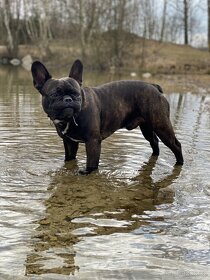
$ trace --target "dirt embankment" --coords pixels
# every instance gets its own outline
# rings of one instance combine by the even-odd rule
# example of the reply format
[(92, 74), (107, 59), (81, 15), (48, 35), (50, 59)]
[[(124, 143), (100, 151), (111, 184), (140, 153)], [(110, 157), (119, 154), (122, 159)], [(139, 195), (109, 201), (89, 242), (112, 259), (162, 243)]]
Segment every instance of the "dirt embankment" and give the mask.
[[(152, 40), (147, 40), (137, 37), (132, 44), (128, 44), (128, 47), (124, 50), (124, 54), (120, 71), (137, 72), (135, 73), (149, 72), (153, 74), (187, 74), (191, 73), (202, 74), (210, 74), (210, 53), (206, 50), (200, 50), (189, 46), (173, 44), (174, 43), (162, 43)], [(33, 59), (39, 59), (52, 66), (59, 67), (66, 65), (71, 64), (74, 59), (78, 58), (82, 59), (79, 45), (67, 40), (64, 41), (52, 41), (50, 44), (50, 53), (43, 57), (40, 55), (40, 51), (38, 47), (34, 45), (23, 45), (19, 46), (19, 51), (18, 58), (21, 58), (30, 53)], [(112, 66), (112, 58), (110, 57), (110, 53), (106, 55), (106, 49), (102, 50), (104, 59), (101, 62), (104, 67), (104, 70), (108, 70), (116, 72), (120, 70)], [(101, 69), (97, 63), (96, 56), (95, 59), (93, 54), (87, 56), (85, 63), (86, 67), (93, 69)], [(7, 52), (5, 46), (0, 46), (0, 59), (7, 56)]]

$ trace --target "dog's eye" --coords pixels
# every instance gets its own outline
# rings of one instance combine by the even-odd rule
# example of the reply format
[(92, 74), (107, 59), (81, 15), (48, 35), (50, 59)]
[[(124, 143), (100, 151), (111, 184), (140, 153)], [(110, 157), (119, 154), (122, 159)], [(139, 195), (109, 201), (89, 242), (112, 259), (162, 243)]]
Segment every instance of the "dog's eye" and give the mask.
[(63, 101), (66, 103), (70, 103), (74, 100), (69, 96), (64, 96)]

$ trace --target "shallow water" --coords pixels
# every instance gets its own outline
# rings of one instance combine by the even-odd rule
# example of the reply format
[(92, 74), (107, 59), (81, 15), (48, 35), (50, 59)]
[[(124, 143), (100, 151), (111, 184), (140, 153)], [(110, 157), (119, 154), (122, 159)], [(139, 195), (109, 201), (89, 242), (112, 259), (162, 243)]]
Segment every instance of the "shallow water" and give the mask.
[[(158, 159), (150, 158), (151, 150), (138, 129), (132, 131), (120, 130), (103, 142), (99, 171), (86, 176), (77, 176), (77, 170), (85, 165), (84, 146), (80, 147), (77, 162), (65, 163), (62, 142), (57, 135), (54, 128), (42, 110), (40, 96), (32, 87), (30, 73), (5, 69), (1, 69), (0, 74), (0, 244), (0, 279), (149, 279), (209, 279), (210, 275), (210, 177), (209, 173), (210, 163), (210, 100), (209, 89), (201, 86), (203, 84), (195, 79), (188, 84), (188, 77), (184, 77), (177, 91), (171, 79), (171, 89), (166, 96), (171, 106), (171, 118), (177, 137), (182, 144), (185, 163), (183, 167), (174, 167), (175, 158), (168, 148), (160, 144), (161, 153)], [(94, 84), (102, 77), (94, 77)], [(160, 83), (164, 86), (164, 79)], [(92, 84), (88, 79), (87, 84)]]

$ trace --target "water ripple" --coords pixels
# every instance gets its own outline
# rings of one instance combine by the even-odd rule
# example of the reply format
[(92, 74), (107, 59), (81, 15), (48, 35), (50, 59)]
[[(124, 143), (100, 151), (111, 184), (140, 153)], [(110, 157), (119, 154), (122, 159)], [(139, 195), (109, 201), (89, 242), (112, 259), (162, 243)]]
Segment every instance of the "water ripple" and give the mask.
[[(200, 90), (202, 94), (184, 93), (174, 93), (167, 95), (171, 108), (171, 118), (178, 138), (182, 143), (185, 162), (184, 167), (174, 167), (174, 154), (160, 142), (160, 155), (158, 159), (151, 157), (151, 149), (138, 128), (132, 131), (120, 130), (102, 143), (102, 151), (99, 171), (86, 176), (77, 176), (77, 170), (85, 165), (85, 146), (81, 145), (77, 161), (64, 163), (62, 142), (41, 109), (40, 95), (34, 93), (32, 86), (26, 85), (20, 80), (19, 92), (10, 92), (10, 99), (3, 91), (0, 95), (0, 166), (0, 273), (7, 279), (17, 278), (32, 279), (100, 279), (140, 279), (173, 279), (184, 278), (200, 280), (209, 279), (210, 273), (210, 251), (209, 247), (210, 235), (209, 209), (210, 197), (209, 171), (210, 141), (209, 112), (204, 91)], [(24, 86), (28, 89), (23, 91)]]

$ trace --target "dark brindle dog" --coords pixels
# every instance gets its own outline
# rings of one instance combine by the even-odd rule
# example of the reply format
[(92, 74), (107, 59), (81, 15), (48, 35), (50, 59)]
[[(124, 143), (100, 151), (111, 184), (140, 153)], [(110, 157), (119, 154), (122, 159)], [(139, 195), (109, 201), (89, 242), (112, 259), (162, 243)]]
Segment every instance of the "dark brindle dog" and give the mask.
[(160, 86), (140, 81), (118, 81), (109, 83), (96, 87), (81, 87), (82, 83), (83, 64), (77, 59), (73, 65), (70, 71), (69, 77), (58, 79), (53, 79), (43, 64), (37, 61), (32, 64), (32, 72), (34, 87), (41, 93), (43, 109), (53, 122), (59, 135), (63, 140), (65, 151), (65, 161), (75, 159), (77, 152), (79, 143), (85, 143), (87, 158), (86, 169), (82, 172), (86, 174), (98, 168), (101, 149), (101, 142), (117, 130), (121, 128), (125, 128), (131, 130), (139, 126), (144, 136), (149, 142), (153, 151), (153, 155), (159, 156), (158, 136), (165, 145), (169, 147), (176, 157), (176, 164), (183, 165), (183, 158), (180, 143), (175, 136), (169, 117), (169, 105), (163, 94)]

